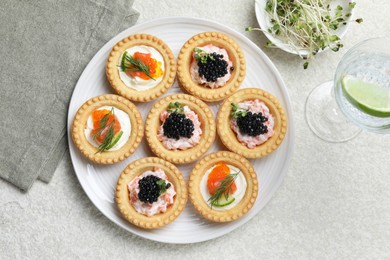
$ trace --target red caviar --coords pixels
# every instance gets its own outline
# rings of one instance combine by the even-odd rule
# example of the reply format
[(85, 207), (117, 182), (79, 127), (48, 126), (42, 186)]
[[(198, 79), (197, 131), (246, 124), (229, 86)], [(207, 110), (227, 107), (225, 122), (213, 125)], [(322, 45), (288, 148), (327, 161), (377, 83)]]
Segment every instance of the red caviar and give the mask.
[[(207, 187), (211, 196), (215, 194), (215, 193), (220, 186), (221, 181), (225, 179), (230, 173), (230, 169), (227, 165), (226, 163), (220, 162), (214, 168), (210, 173), (208, 177), (207, 183)], [(235, 182), (233, 182), (230, 187), (230, 194), (234, 193), (237, 189)], [(229, 191), (229, 186), (228, 189)]]
[[(91, 130), (91, 135), (94, 136), (96, 135), (96, 139), (99, 143), (103, 143), (104, 138), (107, 134), (111, 124), (115, 119), (114, 128), (114, 134), (116, 134), (121, 130), (121, 126), (119, 121), (115, 115), (109, 112), (111, 112), (111, 111), (104, 109), (99, 109), (101, 110), (96, 110), (92, 112), (93, 127), (94, 127), (92, 131)], [(101, 119), (108, 114), (108, 118), (106, 123), (106, 127), (98, 134), (99, 131), (101, 127), (100, 124)]]
[[(161, 67), (162, 63), (153, 58), (151, 58), (151, 54), (149, 53), (145, 53), (135, 52), (133, 56), (133, 57), (136, 61), (137, 59), (141, 61), (148, 67), (150, 72), (150, 76), (155, 79), (163, 75), (163, 71)], [(149, 80), (151, 78), (144, 73), (145, 72), (135, 71), (130, 71), (130, 70), (126, 72), (129, 76), (135, 77), (136, 76), (141, 78), (145, 80)], [(131, 66), (130, 66), (130, 68), (135, 68)]]

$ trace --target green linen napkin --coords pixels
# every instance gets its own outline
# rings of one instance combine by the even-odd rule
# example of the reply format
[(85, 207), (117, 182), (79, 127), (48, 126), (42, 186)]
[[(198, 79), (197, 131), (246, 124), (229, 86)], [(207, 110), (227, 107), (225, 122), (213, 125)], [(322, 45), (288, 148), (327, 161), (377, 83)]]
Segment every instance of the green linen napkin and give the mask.
[(29, 189), (38, 176), (42, 180), (48, 182), (51, 178), (62, 156), (67, 148), (66, 135), (66, 118), (69, 101), (74, 87), (83, 70), (95, 53), (111, 38), (123, 29), (135, 24), (139, 14), (132, 8), (133, 0), (88, 0), (72, 1), (50, 0), (2, 0), (0, 6), (0, 60), (0, 109), (1, 113), (0, 134), (1, 151), (0, 156), (0, 177), (15, 185), (25, 191)]

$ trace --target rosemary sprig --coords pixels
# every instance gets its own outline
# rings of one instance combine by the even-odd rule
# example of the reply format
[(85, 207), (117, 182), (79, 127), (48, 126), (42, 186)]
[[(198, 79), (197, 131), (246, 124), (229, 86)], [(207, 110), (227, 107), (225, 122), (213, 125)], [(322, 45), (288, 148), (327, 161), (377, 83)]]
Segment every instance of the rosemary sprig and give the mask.
[(241, 171), (230, 174), (229, 174), (220, 182), (220, 186), (219, 186), (214, 194), (208, 200), (208, 201), (210, 204), (211, 209), (213, 205), (218, 204), (219, 200), (224, 196), (226, 200), (228, 199), (229, 195), (232, 191), (232, 186), (240, 172)]
[[(119, 140), (121, 137), (124, 131), (120, 131), (117, 135), (115, 135), (115, 131), (114, 126), (115, 128), (115, 122), (114, 109), (112, 108), (110, 112), (104, 115), (102, 119), (100, 119), (99, 124), (98, 131), (94, 134), (93, 139), (96, 140), (97, 136), (101, 135), (105, 132), (107, 132), (104, 138), (102, 143), (98, 146), (98, 151), (95, 153), (100, 153), (107, 150), (111, 149)], [(109, 117), (111, 113), (114, 117), (113, 121), (112, 121), (107, 125)]]
[(171, 184), (170, 183), (166, 183), (164, 179), (161, 179), (157, 181), (156, 184), (158, 185), (159, 189), (160, 190), (159, 195), (161, 195), (165, 192), (166, 192), (167, 189), (170, 188)]
[(231, 116), (237, 119), (239, 117), (245, 117), (249, 111), (238, 107), (236, 104), (232, 103), (231, 102), (232, 110)]
[(209, 59), (214, 61), (214, 57), (209, 54), (206, 52), (198, 48), (196, 48), (194, 49), (195, 53), (195, 58), (199, 63), (199, 61), (204, 64), (206, 63), (208, 58), (209, 58)]
[(177, 113), (184, 114), (184, 109), (182, 105), (178, 102), (170, 102), (169, 107), (167, 110), (167, 112), (172, 113), (176, 112)]
[(121, 64), (121, 70), (125, 72), (127, 71), (138, 72), (142, 72), (150, 78), (150, 79), (155, 80), (151, 75), (150, 70), (150, 68), (141, 60), (137, 58), (135, 60), (129, 53), (125, 51), (122, 57)]

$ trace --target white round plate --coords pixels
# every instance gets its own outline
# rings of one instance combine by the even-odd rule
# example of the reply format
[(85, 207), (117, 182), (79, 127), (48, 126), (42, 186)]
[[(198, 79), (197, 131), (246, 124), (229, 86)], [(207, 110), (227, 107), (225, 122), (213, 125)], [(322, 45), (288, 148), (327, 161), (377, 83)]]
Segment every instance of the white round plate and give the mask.
[[(270, 17), (265, 9), (266, 4), (268, 0), (255, 0), (255, 10), (256, 18), (258, 22), (260, 27), (263, 31), (267, 38), (279, 48), (287, 52), (292, 54), (296, 54), (302, 56), (307, 56), (308, 51), (304, 49), (300, 50), (293, 49), (290, 45), (276, 37), (272, 34), (267, 31), (271, 26)], [(341, 0), (337, 0), (330, 3), (331, 14), (334, 14), (334, 11), (338, 5), (342, 6), (344, 10), (349, 10), (352, 14), (347, 20), (349, 22), (345, 25), (341, 26), (333, 32), (341, 39), (345, 35), (351, 23), (354, 9), (349, 7), (349, 1)], [(325, 51), (330, 48), (326, 47), (324, 50), (320, 49), (319, 52)]]
[[(225, 234), (241, 226), (255, 216), (266, 205), (281, 183), (288, 169), (293, 152), (294, 136), (294, 130), (292, 110), (286, 87), (280, 75), (270, 60), (256, 45), (239, 33), (225, 26), (209, 20), (178, 17), (155, 20), (134, 26), (120, 33), (103, 46), (90, 62), (82, 74), (76, 86), (70, 103), (68, 115), (68, 134), (74, 117), (79, 107), (86, 101), (95, 96), (108, 93), (114, 93), (106, 79), (105, 68), (106, 60), (111, 49), (118, 41), (130, 35), (138, 33), (148, 33), (159, 37), (169, 45), (176, 56), (182, 46), (189, 38), (198, 33), (208, 31), (219, 31), (229, 35), (235, 39), (244, 51), (247, 63), (247, 76), (241, 87), (256, 87), (264, 89), (277, 97), (287, 112), (289, 126), (287, 134), (281, 146), (273, 153), (265, 158), (252, 160), (259, 179), (259, 195), (253, 208), (243, 217), (233, 222), (221, 224), (208, 222), (196, 213), (189, 201), (184, 211), (174, 222), (162, 228), (154, 230), (143, 230), (132, 225), (123, 218), (117, 208), (114, 199), (114, 195), (117, 179), (124, 168), (131, 162), (142, 157), (153, 156), (144, 138), (140, 146), (133, 155), (121, 162), (113, 165), (99, 165), (91, 163), (79, 152), (73, 143), (69, 133), (68, 138), (71, 157), (75, 172), (83, 189), (93, 203), (105, 216), (118, 225), (127, 230), (142, 237), (157, 241), (169, 243), (192, 243), (212, 239)], [(144, 120), (154, 101), (146, 103), (136, 103)], [(178, 166), (186, 180), (194, 164)], [(215, 143), (207, 153), (225, 149), (218, 138)], [(174, 85), (165, 95), (181, 92), (176, 81)], [(216, 116), (219, 104), (213, 104), (211, 108)]]

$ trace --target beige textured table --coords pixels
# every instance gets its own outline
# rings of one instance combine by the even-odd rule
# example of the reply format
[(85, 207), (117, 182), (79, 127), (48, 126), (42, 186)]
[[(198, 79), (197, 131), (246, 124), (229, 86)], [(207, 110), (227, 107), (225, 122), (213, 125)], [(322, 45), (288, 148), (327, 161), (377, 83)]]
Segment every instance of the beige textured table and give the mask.
[(285, 81), (292, 100), (296, 130), (295, 151), (289, 173), (271, 201), (257, 216), (240, 228), (216, 240), (190, 245), (173, 245), (157, 243), (140, 238), (119, 228), (99, 212), (84, 193), (73, 171), (68, 154), (63, 160), (50, 184), (36, 183), (26, 195), (0, 179), (0, 259), (55, 259), (59, 258), (162, 259), (174, 258), (203, 259), (269, 259), (302, 258), (321, 259), (390, 258), (390, 136), (363, 133), (348, 143), (332, 144), (322, 141), (312, 134), (304, 120), (304, 106), (306, 97), (315, 86), (332, 78), (336, 67), (343, 54), (357, 42), (375, 36), (390, 34), (390, 0), (358, 0), (355, 16), (364, 18), (363, 24), (353, 24), (344, 39), (344, 48), (337, 53), (328, 51), (319, 55), (306, 72), (302, 68), (302, 61), (298, 58), (276, 49), (264, 49), (265, 37), (259, 32), (243, 32), (246, 26), (256, 26), (253, 0), (197, 1), (177, 0), (144, 1), (136, 0), (134, 6), (141, 14), (139, 23), (158, 17), (175, 16), (189, 16), (212, 19), (243, 33), (261, 47), (276, 65)]

